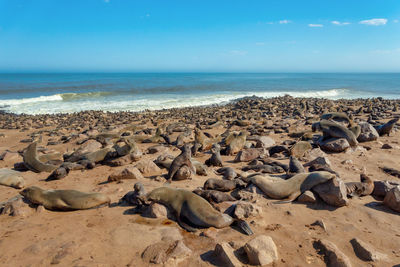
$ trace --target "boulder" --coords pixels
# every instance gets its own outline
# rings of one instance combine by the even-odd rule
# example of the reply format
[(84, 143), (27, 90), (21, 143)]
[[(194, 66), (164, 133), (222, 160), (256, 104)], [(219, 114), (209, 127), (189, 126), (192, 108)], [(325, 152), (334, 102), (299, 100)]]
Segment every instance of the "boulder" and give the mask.
[(271, 138), (267, 136), (260, 136), (256, 141), (256, 148), (267, 148), (267, 149), (275, 145), (275, 141)]
[(120, 170), (118, 170), (114, 172), (108, 177), (108, 181), (118, 181), (124, 179), (139, 179), (143, 178), (143, 175), (136, 167), (130, 166)]
[(226, 242), (222, 242), (222, 243), (217, 244), (214, 250), (214, 253), (216, 257), (218, 257), (222, 264), (221, 266), (234, 267), (240, 267), (242, 266), (241, 262), (237, 259), (234, 253), (234, 249)]
[(357, 139), (359, 142), (363, 142), (374, 141), (378, 139), (379, 135), (375, 128), (370, 124), (367, 122), (360, 122), (359, 125), (361, 129), (361, 132)]
[(259, 215), (262, 211), (261, 207), (258, 206), (252, 203), (241, 201), (238, 203), (237, 203), (235, 208), (233, 216), (238, 219), (242, 219), (243, 220), (250, 217), (254, 217)]
[(338, 267), (351, 267), (352, 265), (349, 259), (343, 252), (339, 250), (335, 244), (327, 240), (316, 240), (318, 241), (314, 241), (314, 247), (319, 250), (319, 252), (325, 256), (325, 261), (327, 264), (327, 266)]
[(274, 242), (270, 236), (260, 235), (245, 244), (244, 249), (249, 259), (249, 263), (253, 265), (264, 265), (272, 263), (278, 259), (278, 253), (277, 248)]
[(153, 161), (146, 159), (144, 160), (139, 161), (135, 167), (145, 176), (154, 176), (161, 175), (162, 171), (161, 170)]
[(385, 197), (388, 192), (395, 187), (399, 185), (400, 185), (400, 183), (395, 182), (385, 180), (387, 181), (374, 181), (374, 189), (372, 193), (372, 195), (379, 197)]
[(368, 244), (357, 238), (355, 238), (350, 241), (351, 245), (352, 244), (355, 254), (361, 259), (365, 261), (378, 261), (385, 260), (388, 256), (384, 254), (377, 251), (376, 250), (372, 245)]
[(395, 211), (400, 212), (400, 186), (395, 186), (397, 187), (392, 188), (386, 195), (383, 202), (385, 205)]
[(350, 145), (346, 139), (344, 138), (330, 138), (330, 139), (323, 141), (319, 142), (319, 144), (322, 150), (325, 151), (330, 152), (339, 153), (344, 151), (350, 147)]
[(311, 146), (310, 142), (304, 141), (299, 141), (291, 147), (290, 152), (291, 155), (297, 157), (295, 158), (300, 158), (304, 156), (306, 152), (312, 149), (312, 144)]
[(314, 203), (316, 202), (316, 198), (313, 192), (312, 192), (308, 190), (307, 190), (298, 197), (297, 201), (301, 203)]
[(328, 204), (336, 207), (340, 207), (348, 205), (347, 191), (345, 183), (339, 178), (337, 177), (335, 178), (330, 180), (330, 181), (317, 185), (312, 188), (313, 191), (317, 193), (322, 200)]

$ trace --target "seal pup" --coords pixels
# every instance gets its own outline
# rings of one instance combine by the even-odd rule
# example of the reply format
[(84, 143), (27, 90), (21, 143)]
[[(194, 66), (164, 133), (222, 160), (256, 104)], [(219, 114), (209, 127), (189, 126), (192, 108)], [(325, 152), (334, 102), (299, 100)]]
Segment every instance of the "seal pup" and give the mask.
[(208, 158), (205, 162), (206, 165), (209, 166), (213, 166), (222, 167), (222, 161), (220, 153), (221, 148), (219, 144), (216, 143), (215, 145), (214, 143), (211, 149), (212, 155), (209, 159)]
[(14, 188), (19, 189), (23, 188), (25, 185), (25, 181), (18, 171), (10, 170), (12, 169), (8, 169), (2, 168), (4, 169), (0, 169), (0, 185), (9, 186)]
[(304, 192), (319, 184), (324, 183), (336, 177), (337, 176), (333, 174), (325, 171), (319, 171), (321, 172), (303, 173), (297, 174), (290, 178), (286, 180), (279, 178), (273, 177), (266, 175), (254, 174), (242, 179), (246, 181), (254, 184), (258, 187), (269, 197), (273, 199), (284, 199), (289, 202), (293, 201), (300, 195)]
[(75, 190), (45, 190), (35, 186), (30, 187), (26, 188), (19, 193), (31, 202), (35, 204), (43, 205), (46, 209), (51, 210), (67, 211), (88, 209), (97, 207), (105, 204), (109, 204), (111, 200), (109, 197), (101, 193), (86, 193)]
[(386, 135), (390, 135), (389, 134), (393, 128), (396, 122), (398, 122), (400, 118), (395, 118), (382, 125), (376, 126), (375, 128), (380, 136)]
[(287, 170), (287, 175), (289, 176), (293, 176), (298, 173), (304, 173), (306, 172), (304, 167), (303, 166), (297, 158), (293, 156), (290, 156), (289, 167), (288, 172)]
[(227, 155), (233, 155), (238, 153), (244, 146), (246, 142), (247, 134), (247, 132), (245, 131), (241, 131), (238, 136), (232, 139), (227, 147), (226, 152)]
[(339, 124), (331, 121), (325, 120), (320, 120), (322, 121), (312, 124), (312, 129), (314, 133), (317, 129), (323, 132), (323, 138), (324, 140), (329, 138), (330, 137), (341, 138), (345, 138), (349, 143), (352, 147), (357, 146), (358, 142), (356, 137), (354, 133), (350, 130)]
[(222, 174), (223, 175), (223, 179), (230, 180), (232, 180), (239, 176), (232, 167), (221, 167), (223, 168), (219, 168), (216, 172), (220, 175)]
[(207, 227), (223, 228), (235, 224), (248, 235), (254, 234), (246, 221), (235, 219), (228, 215), (221, 213), (214, 209), (208, 201), (192, 192), (184, 189), (177, 189), (166, 187), (160, 187), (152, 191), (145, 197), (146, 201), (153, 201), (165, 205), (175, 213), (176, 220), (181, 227), (190, 232), (195, 232), (199, 228), (209, 228)]
[(243, 180), (239, 179), (229, 180), (225, 180), (214, 178), (208, 178), (202, 187), (206, 190), (212, 190), (223, 191), (225, 192), (230, 191), (238, 187), (244, 187), (247, 185), (246, 184)]
[(172, 180), (176, 173), (181, 167), (185, 165), (189, 167), (189, 169), (195, 169), (191, 161), (191, 149), (189, 144), (185, 144), (181, 149), (181, 154), (176, 157), (172, 162), (167, 176), (167, 180), (170, 181)]
[(39, 160), (37, 153), (37, 142), (33, 142), (33, 143), (29, 145), (23, 154), (23, 161), (27, 168), (35, 172), (51, 172), (57, 168), (58, 166), (51, 164), (43, 163), (43, 162)]
[(346, 187), (347, 195), (351, 197), (358, 196), (364, 196), (369, 195), (373, 192), (374, 188), (374, 184), (373, 180), (366, 175), (364, 174), (360, 174), (360, 182), (349, 182), (345, 183)]
[(344, 122), (351, 123), (351, 120), (346, 113), (342, 112), (329, 112), (331, 113), (326, 113), (321, 116), (321, 120), (331, 120), (339, 122)]
[(236, 201), (236, 199), (230, 195), (216, 190), (204, 190), (199, 188), (192, 191), (194, 193), (202, 197), (211, 203), (219, 203), (227, 201)]

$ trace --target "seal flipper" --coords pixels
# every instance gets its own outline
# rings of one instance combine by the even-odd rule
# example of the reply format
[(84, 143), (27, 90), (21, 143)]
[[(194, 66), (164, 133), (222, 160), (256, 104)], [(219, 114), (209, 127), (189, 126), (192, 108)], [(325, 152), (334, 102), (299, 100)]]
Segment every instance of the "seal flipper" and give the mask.
[(246, 221), (239, 219), (235, 219), (232, 225), (237, 227), (243, 232), (247, 235), (253, 235), (254, 233)]
[(177, 216), (177, 221), (180, 226), (184, 229), (189, 232), (196, 232), (198, 229), (195, 228), (190, 226), (184, 222)]
[(293, 202), (299, 195), (300, 197), (301, 192), (295, 192), (293, 193), (286, 198), (282, 200), (271, 203), (273, 204), (284, 204)]

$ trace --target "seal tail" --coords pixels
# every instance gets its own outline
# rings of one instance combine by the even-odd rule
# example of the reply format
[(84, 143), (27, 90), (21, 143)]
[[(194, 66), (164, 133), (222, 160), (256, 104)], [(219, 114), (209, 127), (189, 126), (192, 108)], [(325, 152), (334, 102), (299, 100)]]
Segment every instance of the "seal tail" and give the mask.
[(254, 233), (246, 221), (240, 219), (236, 219), (234, 222), (235, 227), (236, 226), (243, 232), (247, 235), (253, 235)]

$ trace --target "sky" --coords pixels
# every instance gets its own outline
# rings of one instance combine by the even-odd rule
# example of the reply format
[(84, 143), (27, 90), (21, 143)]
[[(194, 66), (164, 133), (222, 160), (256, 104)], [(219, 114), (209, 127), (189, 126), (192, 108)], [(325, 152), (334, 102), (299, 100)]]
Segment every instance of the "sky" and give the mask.
[(0, 72), (400, 72), (400, 0), (225, 0), (44, 0), (0, 0)]

